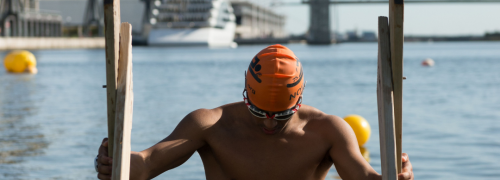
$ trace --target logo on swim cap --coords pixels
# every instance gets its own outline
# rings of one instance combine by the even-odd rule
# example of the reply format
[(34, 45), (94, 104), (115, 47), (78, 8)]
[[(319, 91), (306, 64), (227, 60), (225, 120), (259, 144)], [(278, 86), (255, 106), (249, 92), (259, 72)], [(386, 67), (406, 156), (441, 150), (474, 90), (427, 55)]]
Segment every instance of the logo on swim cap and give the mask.
[(253, 77), (258, 83), (261, 83), (262, 81), (253, 70), (254, 68), (258, 73), (258, 70), (259, 72), (262, 66), (258, 64), (260, 60), (257, 56), (254, 57), (255, 61), (256, 62), (252, 61), (250, 64), (248, 69), (250, 73)]
[[(296, 79), (296, 82), (289, 84), (287, 84), (288, 89), (289, 88), (294, 87), (299, 84), (302, 80), (303, 76), (303, 71), (301, 66), (301, 68), (300, 75), (298, 79), (297, 81)], [(299, 61), (297, 58), (297, 65)], [(295, 77), (294, 80), (295, 82)]]

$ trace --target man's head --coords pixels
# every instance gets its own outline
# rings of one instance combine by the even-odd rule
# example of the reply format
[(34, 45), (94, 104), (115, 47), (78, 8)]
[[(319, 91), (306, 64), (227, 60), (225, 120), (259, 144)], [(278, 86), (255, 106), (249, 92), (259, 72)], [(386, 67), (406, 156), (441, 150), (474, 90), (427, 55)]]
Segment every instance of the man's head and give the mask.
[(252, 60), (247, 70), (246, 77), (246, 89), (248, 98), (251, 104), (262, 110), (270, 112), (280, 112), (289, 110), (295, 106), (301, 97), (305, 83), (303, 77), (302, 65), (298, 59), (291, 50), (282, 45), (276, 44), (268, 47), (259, 52)]

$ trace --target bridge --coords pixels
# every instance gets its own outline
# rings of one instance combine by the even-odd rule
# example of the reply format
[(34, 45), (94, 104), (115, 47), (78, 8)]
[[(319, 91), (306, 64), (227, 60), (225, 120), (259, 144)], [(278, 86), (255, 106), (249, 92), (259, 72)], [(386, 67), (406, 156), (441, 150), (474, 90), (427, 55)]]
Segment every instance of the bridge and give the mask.
[[(58, 14), (54, 12), (46, 12), (38, 10), (38, 1), (49, 1), (51, 0), (0, 0), (0, 36), (21, 36), (25, 37), (62, 36), (62, 17)], [(328, 44), (332, 43), (331, 29), (330, 24), (330, 5), (337, 6), (335, 5), (377, 4), (388, 4), (389, 0), (295, 0), (298, 2), (288, 2), (286, 3), (273, 1), (270, 6), (285, 6), (308, 5), (310, 9), (310, 24), (308, 30), (307, 42), (310, 44)], [(103, 29), (102, 0), (79, 0), (87, 2), (83, 23), (83, 35), (90, 35), (92, 27), (97, 30), (98, 35), (103, 35)], [(390, 0), (396, 1), (413, 4), (434, 3), (500, 3), (500, 0)], [(144, 1), (145, 7), (143, 11), (143, 22), (149, 22), (155, 0), (133, 0), (136, 1)], [(143, 25), (144, 30), (148, 28), (148, 25)], [(62, 0), (65, 1), (73, 1), (71, 0)]]
[[(300, 5), (310, 5), (310, 24), (308, 32), (308, 38), (307, 40), (308, 44), (328, 44), (332, 43), (330, 24), (330, 18), (329, 14), (330, 10), (330, 5), (357, 4), (382, 4), (380, 3), (388, 4), (389, 0), (302, 0), (301, 2), (293, 3), (276, 3), (272, 4), (273, 6)], [(500, 0), (390, 0), (392, 1), (396, 1), (407, 3), (500, 3)]]

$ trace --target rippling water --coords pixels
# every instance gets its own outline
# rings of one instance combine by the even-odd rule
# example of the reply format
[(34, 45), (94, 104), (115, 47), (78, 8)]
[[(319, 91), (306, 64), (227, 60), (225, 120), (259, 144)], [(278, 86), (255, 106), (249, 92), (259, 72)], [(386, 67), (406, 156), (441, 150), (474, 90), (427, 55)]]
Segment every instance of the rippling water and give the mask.
[[(405, 64), (404, 75), (408, 77), (404, 82), (403, 122), (403, 151), (409, 153), (416, 179), (500, 179), (500, 173), (500, 42), (455, 42), (450, 43), (405, 43)], [(42, 50), (33, 52), (38, 60), (39, 75), (13, 75), (0, 68), (0, 179), (95, 179), (96, 174), (93, 168), (93, 161), (102, 138), (106, 136), (106, 95), (102, 86), (105, 82), (104, 50)], [(132, 150), (140, 151), (156, 143), (168, 135), (184, 115), (198, 108), (213, 108), (223, 104), (241, 100), (244, 72), (253, 56), (265, 46), (241, 46), (236, 49), (174, 48), (155, 48), (133, 47), (134, 91), (135, 95), (132, 137)], [(288, 45), (302, 61), (307, 85), (304, 95), (304, 103), (314, 106), (327, 113), (342, 116), (350, 114), (358, 114), (366, 118), (372, 126), (372, 137), (365, 146), (370, 152), (371, 165), (380, 173), (380, 161), (377, 119), (376, 94), (376, 67), (377, 43), (358, 43), (323, 46)], [(201, 158), (196, 154), (183, 165), (161, 175), (156, 179), (205, 179)], [(432, 58), (437, 62), (434, 67), (421, 67), (420, 62), (425, 58)], [(333, 167), (327, 179), (334, 179), (337, 174)]]

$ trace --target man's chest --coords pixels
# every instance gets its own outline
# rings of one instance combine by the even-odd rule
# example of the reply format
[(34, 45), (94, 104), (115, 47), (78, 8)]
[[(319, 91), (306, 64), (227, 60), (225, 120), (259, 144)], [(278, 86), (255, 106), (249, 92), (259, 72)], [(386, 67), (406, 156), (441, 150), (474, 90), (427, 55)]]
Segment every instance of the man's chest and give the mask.
[(211, 150), (210, 155), (217, 159), (217, 162), (225, 172), (234, 176), (238, 176), (242, 175), (256, 177), (262, 177), (259, 175), (273, 175), (280, 176), (293, 174), (297, 175), (302, 173), (305, 175), (312, 173), (323, 161), (328, 152), (329, 146), (318, 138), (311, 135), (304, 135), (298, 136), (294, 135), (288, 136), (254, 136), (235, 133), (220, 133), (212, 136), (207, 140)]

